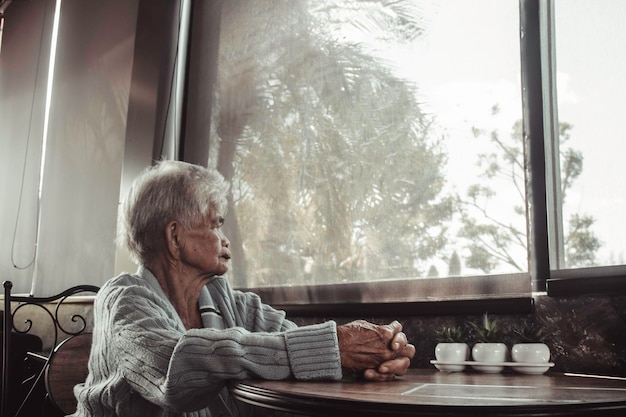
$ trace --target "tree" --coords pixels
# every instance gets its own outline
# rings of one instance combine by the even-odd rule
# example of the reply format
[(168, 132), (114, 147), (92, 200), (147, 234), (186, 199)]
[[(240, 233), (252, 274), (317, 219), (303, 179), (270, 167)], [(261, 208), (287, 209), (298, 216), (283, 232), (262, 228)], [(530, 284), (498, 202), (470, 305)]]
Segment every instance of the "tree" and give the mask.
[(461, 274), (461, 260), (457, 252), (455, 251), (454, 251), (450, 258), (449, 263), (449, 267), (448, 276), (457, 276)]
[(351, 22), (357, 27), (381, 26), (379, 32), (403, 41), (422, 33), (406, 11), (412, 2), (361, 1), (349, 4), (371, 6), (367, 13), (360, 7), (341, 7), (332, 2), (312, 2), (314, 9), (306, 9), (307, 2), (275, 1), (270, 2), (237, 1), (224, 3), (215, 126), (220, 139), (217, 164), (231, 182), (233, 193), (229, 219), (236, 218), (235, 228), (242, 231), (240, 243), (247, 265), (235, 258), (234, 269), (250, 283), (261, 285), (271, 279), (271, 284), (317, 283), (422, 275), (427, 272), (421, 262), (439, 253), (447, 241), (445, 223), (453, 213), (454, 200), (442, 194), (446, 156), (438, 141), (430, 136), (430, 118), (422, 113), (416, 99), (415, 86), (399, 77), (361, 45), (342, 41), (325, 28), (334, 23)]
[[(462, 227), (460, 235), (468, 240), (468, 254), (466, 258), (466, 266), (488, 273), (503, 264), (517, 271), (527, 271), (527, 255), (524, 165), (521, 121), (517, 121), (513, 127), (511, 136), (505, 140), (496, 129), (490, 132), (474, 128), (474, 138), (482, 139), (489, 138), (493, 146), (494, 151), (480, 155), (477, 164), (482, 170), (483, 183), (470, 186), (467, 192), (467, 199), (463, 202)], [(593, 217), (576, 213), (570, 218), (564, 240), (566, 262), (569, 267), (594, 265), (595, 255), (600, 246), (600, 242), (593, 232), (592, 228), (594, 221)], [(572, 126), (562, 121), (559, 125), (561, 179), (561, 204), (564, 203), (568, 192), (583, 170), (583, 156), (580, 151), (571, 148), (568, 143)], [(495, 205), (498, 209), (496, 213), (492, 210), (497, 194), (496, 180), (514, 190), (519, 198), (509, 206), (507, 212), (501, 201)], [(499, 110), (498, 106), (493, 106), (492, 116), (498, 115)]]

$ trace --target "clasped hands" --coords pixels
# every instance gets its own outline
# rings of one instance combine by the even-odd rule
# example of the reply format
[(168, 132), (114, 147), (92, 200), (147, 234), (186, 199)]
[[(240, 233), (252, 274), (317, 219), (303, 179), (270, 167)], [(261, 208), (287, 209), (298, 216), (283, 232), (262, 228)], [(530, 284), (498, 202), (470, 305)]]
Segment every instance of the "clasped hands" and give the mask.
[(402, 331), (402, 326), (397, 320), (387, 325), (376, 325), (363, 320), (357, 320), (346, 324), (337, 326), (338, 339), (342, 368), (349, 372), (356, 372), (368, 380), (377, 381), (386, 381), (394, 379), (396, 376), (405, 374), (415, 353), (415, 347), (409, 343), (406, 336)]

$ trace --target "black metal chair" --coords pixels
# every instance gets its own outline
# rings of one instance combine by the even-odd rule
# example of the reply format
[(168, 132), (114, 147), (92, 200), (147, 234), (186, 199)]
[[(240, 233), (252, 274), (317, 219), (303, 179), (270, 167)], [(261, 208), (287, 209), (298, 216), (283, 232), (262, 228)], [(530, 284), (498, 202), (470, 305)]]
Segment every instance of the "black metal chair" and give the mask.
[[(99, 286), (87, 285), (74, 286), (58, 294), (49, 297), (17, 296), (11, 296), (12, 281), (4, 281), (4, 308), (2, 334), (2, 380), (0, 406), (0, 416), (9, 417), (28, 416), (32, 415), (33, 404), (40, 403), (37, 407), (44, 412), (45, 406), (55, 403), (46, 399), (49, 394), (45, 393), (44, 382), (44, 377), (49, 370), (50, 364), (59, 346), (78, 335), (86, 334), (87, 320), (81, 314), (71, 314), (67, 317), (63, 316), (63, 304), (71, 296), (86, 293), (96, 294), (99, 290)], [(28, 335), (33, 327), (32, 318), (25, 319), (21, 325), (16, 325), (16, 315), (24, 313), (27, 306), (32, 306), (36, 309), (40, 309), (51, 322), (53, 334), (53, 343), (48, 352), (28, 352), (25, 357), (20, 359), (24, 363), (19, 363), (12, 359), (12, 348), (15, 344), (15, 339), (23, 335)], [(21, 380), (18, 368), (26, 365), (31, 367), (31, 375), (25, 380)], [(36, 398), (40, 390), (44, 390), (44, 402)]]

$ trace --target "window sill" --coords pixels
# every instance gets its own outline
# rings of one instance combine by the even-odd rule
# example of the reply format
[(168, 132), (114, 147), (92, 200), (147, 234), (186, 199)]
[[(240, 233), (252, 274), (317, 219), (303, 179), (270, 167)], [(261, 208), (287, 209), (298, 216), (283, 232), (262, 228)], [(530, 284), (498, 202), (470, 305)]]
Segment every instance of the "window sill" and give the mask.
[(493, 314), (524, 314), (532, 311), (533, 298), (531, 294), (530, 281), (527, 274), (512, 274), (472, 277), (450, 277), (415, 279), (402, 279), (334, 284), (279, 286), (272, 286), (242, 289), (258, 294), (264, 302), (285, 311), (291, 315), (303, 317), (315, 317), (331, 315), (335, 317), (366, 316), (400, 316), (457, 315), (482, 314), (486, 312)]
[(620, 276), (603, 276), (580, 278), (555, 278), (547, 280), (547, 296), (556, 297), (579, 296), (595, 294), (620, 295), (626, 294), (626, 275)]
[(615, 266), (595, 267), (572, 269), (555, 270), (551, 271), (551, 278), (547, 279), (546, 284), (547, 295), (553, 297), (581, 296), (584, 295), (599, 294), (620, 295), (626, 294), (626, 265), (617, 265)]
[(479, 315), (487, 312), (491, 314), (530, 314), (533, 310), (534, 299), (530, 297), (482, 299), (405, 302), (381, 303), (340, 303), (296, 305), (292, 304), (278, 305), (273, 305), (273, 307), (283, 310), (291, 317), (392, 317), (396, 318), (401, 317), (461, 315)]

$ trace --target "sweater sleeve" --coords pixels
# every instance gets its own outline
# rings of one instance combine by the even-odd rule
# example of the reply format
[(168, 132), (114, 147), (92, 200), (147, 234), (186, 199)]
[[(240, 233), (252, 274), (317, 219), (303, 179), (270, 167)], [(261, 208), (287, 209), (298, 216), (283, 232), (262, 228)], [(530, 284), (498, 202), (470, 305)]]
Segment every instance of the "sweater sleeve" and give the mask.
[(311, 326), (293, 327), (281, 332), (252, 332), (242, 327), (233, 327), (222, 330), (205, 328), (185, 331), (173, 311), (169, 311), (166, 301), (160, 299), (147, 289), (140, 287), (126, 287), (107, 297), (110, 311), (111, 347), (122, 374), (133, 390), (151, 402), (163, 408), (182, 411), (197, 409), (206, 405), (207, 397), (223, 388), (225, 381), (253, 377), (268, 379), (283, 379), (293, 377), (300, 379), (337, 379), (342, 378), (335, 323), (329, 322)]
[(297, 379), (303, 380), (318, 379), (338, 379), (342, 377), (336, 330), (336, 323), (332, 321), (321, 324), (299, 327), (293, 322), (286, 319), (285, 311), (277, 310), (263, 302), (256, 293), (233, 290), (228, 282), (222, 276), (212, 281), (211, 290), (221, 302), (221, 308), (227, 309), (231, 306), (236, 306), (229, 312), (235, 319), (235, 325), (241, 326), (254, 332), (285, 332), (286, 346), (293, 376)]
[(213, 280), (211, 288), (211, 294), (215, 293), (216, 297), (222, 302), (220, 306), (223, 309), (234, 309), (229, 314), (234, 317), (235, 323), (232, 325), (241, 326), (251, 331), (272, 332), (284, 331), (298, 327), (295, 323), (287, 319), (284, 311), (275, 309), (271, 306), (262, 302), (261, 298), (256, 293), (233, 290), (227, 280), (221, 277)]

